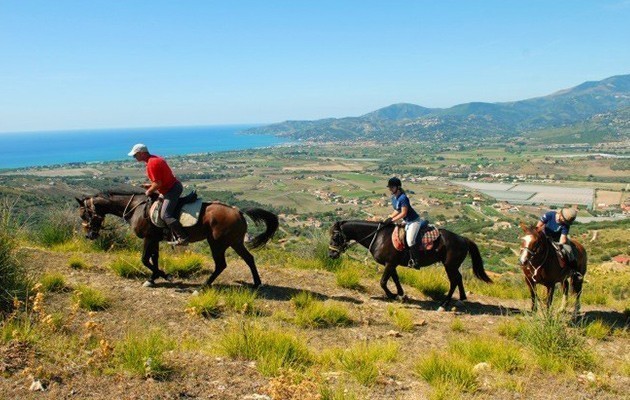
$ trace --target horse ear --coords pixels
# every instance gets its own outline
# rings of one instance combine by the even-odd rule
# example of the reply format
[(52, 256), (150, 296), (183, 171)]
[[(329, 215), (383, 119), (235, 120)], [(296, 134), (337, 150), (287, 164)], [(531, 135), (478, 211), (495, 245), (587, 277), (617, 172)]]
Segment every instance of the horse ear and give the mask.
[(79, 205), (83, 206), (84, 204), (84, 200), (80, 199), (76, 197), (75, 196), (75, 200), (79, 203)]
[(519, 225), (520, 225), (520, 227), (523, 231), (525, 233), (529, 233), (529, 230), (530, 228), (524, 224), (525, 223), (521, 221)]

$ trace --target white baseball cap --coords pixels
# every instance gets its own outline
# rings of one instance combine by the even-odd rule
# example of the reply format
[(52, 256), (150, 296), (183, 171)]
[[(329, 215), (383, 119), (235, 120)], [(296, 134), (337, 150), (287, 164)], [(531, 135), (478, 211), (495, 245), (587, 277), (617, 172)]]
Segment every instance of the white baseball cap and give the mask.
[(134, 145), (130, 152), (129, 151), (128, 156), (136, 156), (134, 155), (141, 152), (145, 152), (148, 153), (148, 149), (147, 146), (141, 143), (137, 143), (139, 144)]

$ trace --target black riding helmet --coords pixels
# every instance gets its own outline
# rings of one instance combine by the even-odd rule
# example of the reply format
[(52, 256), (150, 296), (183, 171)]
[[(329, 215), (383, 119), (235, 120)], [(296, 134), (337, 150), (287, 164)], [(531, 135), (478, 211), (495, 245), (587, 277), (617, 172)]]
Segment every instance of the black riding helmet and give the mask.
[(402, 183), (400, 179), (396, 177), (393, 177), (389, 179), (387, 187), (401, 187), (402, 185)]

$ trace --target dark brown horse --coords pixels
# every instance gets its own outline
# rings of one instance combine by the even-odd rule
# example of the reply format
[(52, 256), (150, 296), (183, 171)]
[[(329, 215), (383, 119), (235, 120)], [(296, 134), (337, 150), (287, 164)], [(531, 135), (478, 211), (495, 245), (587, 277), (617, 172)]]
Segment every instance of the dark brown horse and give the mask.
[[(256, 223), (264, 222), (267, 230), (252, 239), (250, 248), (256, 248), (263, 245), (273, 237), (279, 225), (277, 216), (270, 212), (257, 208), (241, 210), (219, 203), (203, 203), (198, 222), (194, 226), (185, 228), (192, 242), (206, 240), (210, 246), (215, 265), (215, 269), (206, 281), (205, 286), (210, 286), (226, 267), (225, 251), (230, 247), (245, 261), (251, 270), (254, 286), (258, 287), (261, 282), (253, 257), (244, 244), (244, 239), (247, 232), (247, 224), (244, 213)], [(151, 223), (148, 217), (149, 198), (143, 194), (123, 193), (101, 193), (91, 197), (77, 199), (80, 206), (80, 214), (87, 238), (93, 240), (97, 238), (106, 214), (111, 214), (122, 218), (130, 224), (136, 235), (144, 240), (142, 263), (153, 272), (145, 286), (153, 285), (156, 279), (161, 278), (171, 280), (169, 276), (159, 268), (159, 242), (165, 239), (164, 230)]]
[[(395, 267), (401, 265), (407, 266), (409, 260), (409, 252), (396, 250), (391, 240), (394, 224), (385, 225), (376, 222), (364, 221), (337, 221), (331, 229), (331, 238), (329, 248), (329, 257), (338, 258), (351, 244), (351, 240), (367, 248), (377, 262), (385, 267), (380, 283), (388, 298), (404, 298), (404, 293)], [(459, 268), (468, 254), (471, 256), (474, 275), (479, 279), (489, 283), (492, 282), (485, 272), (479, 250), (476, 244), (471, 240), (444, 229), (440, 229), (441, 237), (439, 244), (433, 251), (421, 252), (420, 266), (426, 266), (439, 262), (443, 263), (450, 283), (450, 288), (445, 300), (441, 303), (438, 310), (442, 311), (448, 307), (456, 288), (459, 288), (459, 299), (462, 301), (466, 299), (466, 295), (461, 274)], [(391, 277), (394, 281), (397, 291), (396, 295), (388, 289), (387, 284)]]
[(547, 310), (551, 306), (556, 284), (562, 283), (563, 296), (561, 310), (565, 310), (568, 301), (569, 279), (573, 293), (577, 295), (573, 315), (575, 319), (580, 311), (580, 298), (582, 290), (583, 279), (586, 273), (587, 265), (587, 257), (584, 247), (578, 242), (571, 238), (571, 242), (577, 251), (576, 270), (580, 274), (575, 274), (571, 268), (561, 266), (557, 253), (552, 243), (552, 239), (540, 232), (534, 227), (528, 227), (521, 223), (522, 229), (526, 235), (522, 239), (522, 245), (519, 259), (532, 300), (532, 311), (536, 310), (537, 306), (536, 295), (536, 284), (543, 284), (547, 289), (547, 297), (546, 302)]

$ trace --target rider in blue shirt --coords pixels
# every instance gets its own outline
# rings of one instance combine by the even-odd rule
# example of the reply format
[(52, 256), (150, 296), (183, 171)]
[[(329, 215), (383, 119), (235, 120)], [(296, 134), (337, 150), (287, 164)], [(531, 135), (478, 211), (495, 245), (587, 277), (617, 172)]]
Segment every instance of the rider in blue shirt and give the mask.
[(387, 185), (392, 195), (392, 206), (394, 211), (385, 222), (388, 223), (403, 220), (406, 226), (406, 240), (410, 253), (410, 257), (409, 266), (416, 268), (419, 264), (420, 251), (419, 246), (415, 246), (418, 233), (422, 228), (427, 226), (427, 221), (421, 219), (417, 212), (411, 206), (409, 198), (402, 188), (402, 184), (399, 178), (394, 177), (389, 180)]
[(571, 244), (569, 244), (568, 237), (570, 226), (576, 218), (577, 214), (577, 210), (573, 208), (562, 208), (559, 212), (553, 211), (549, 211), (542, 216), (541, 217), (537, 225), (537, 230), (542, 231), (555, 242), (561, 246), (562, 253), (571, 261), (573, 261), (574, 257)]

